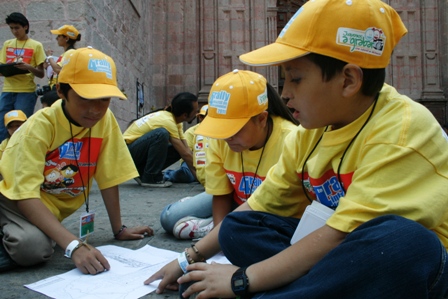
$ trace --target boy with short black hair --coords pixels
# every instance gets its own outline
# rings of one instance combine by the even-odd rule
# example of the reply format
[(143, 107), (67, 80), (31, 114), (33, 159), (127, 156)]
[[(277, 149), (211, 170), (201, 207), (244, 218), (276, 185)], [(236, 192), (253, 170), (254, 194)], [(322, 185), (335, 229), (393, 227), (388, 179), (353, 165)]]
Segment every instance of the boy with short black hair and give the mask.
[[(17, 11), (7, 16), (6, 21), (10, 28), (11, 32), (15, 37), (14, 39), (6, 40), (0, 52), (0, 64), (17, 63), (14, 67), (28, 72), (24, 74), (13, 75), (4, 78), (4, 84), (0, 100), (0, 119), (2, 119), (7, 112), (13, 110), (22, 110), (28, 118), (33, 114), (35, 105), (37, 100), (36, 89), (36, 85), (33, 77), (44, 78), (44, 71), (43, 67), (46, 57), (43, 45), (39, 42), (28, 37), (29, 27), (29, 23), (26, 17)], [(0, 142), (7, 137), (6, 129), (1, 121), (0, 124)]]
[(54, 252), (53, 247), (55, 243), (65, 250), (65, 256), (72, 259), (77, 268), (84, 273), (95, 274), (109, 269), (110, 265), (100, 251), (80, 240), (62, 225), (60, 222), (85, 204), (87, 224), (94, 216), (89, 209), (89, 192), (94, 178), (101, 192), (109, 217), (115, 239), (123, 240), (140, 239), (153, 234), (152, 229), (147, 226), (128, 228), (121, 221), (118, 185), (138, 175), (122, 137), (120, 128), (112, 112), (108, 109), (111, 97), (116, 97), (126, 101), (125, 95), (117, 88), (115, 63), (110, 57), (97, 50), (88, 47), (74, 51), (71, 58), (61, 70), (57, 90), (61, 99), (50, 107), (37, 111), (12, 137), (0, 162), (0, 171), (5, 178), (0, 183), (0, 220), (3, 238), (0, 247), (0, 271), (6, 270), (17, 265), (30, 266), (48, 260)]
[(56, 90), (52, 90), (48, 92), (41, 96), (40, 100), (43, 108), (49, 107), (60, 98)]
[[(181, 284), (196, 281), (182, 294), (185, 298), (196, 292), (202, 298), (220, 297), (261, 298), (444, 298), (448, 292), (448, 163), (448, 138), (431, 113), (422, 105), (399, 93), (392, 87), (382, 82), (394, 47), (407, 31), (396, 10), (379, 0), (316, 0), (306, 2), (283, 29), (275, 43), (240, 56), (240, 60), (252, 66), (281, 65), (286, 77), (282, 95), (295, 110), (301, 125), (286, 138), (280, 160), (269, 172), (265, 180), (248, 200), (192, 248), (185, 250), (189, 260), (183, 267), (188, 273), (181, 277), (182, 265), (175, 260), (144, 282), (149, 283), (158, 278), (163, 278), (158, 293), (176, 281)], [(220, 249), (233, 265), (193, 263), (215, 255)], [(299, 221), (306, 223), (305, 233), (298, 229), (302, 238), (293, 239)], [(328, 219), (317, 211), (334, 209)], [(322, 226), (313, 224), (323, 220)]]

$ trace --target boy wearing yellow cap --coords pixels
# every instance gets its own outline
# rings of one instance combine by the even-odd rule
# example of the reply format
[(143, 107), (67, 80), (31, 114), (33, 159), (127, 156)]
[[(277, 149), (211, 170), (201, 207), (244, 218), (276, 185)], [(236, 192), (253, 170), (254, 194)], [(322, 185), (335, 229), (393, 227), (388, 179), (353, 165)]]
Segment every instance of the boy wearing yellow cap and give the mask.
[[(19, 69), (24, 73), (14, 75), (0, 74), (0, 76), (5, 76), (3, 88), (0, 98), (0, 119), (3, 119), (5, 114), (9, 111), (14, 110), (22, 110), (28, 118), (33, 114), (35, 105), (37, 100), (37, 96), (35, 92), (36, 88), (34, 77), (43, 78), (44, 72), (45, 52), (42, 44), (28, 36), (29, 30), (30, 29), (28, 19), (22, 14), (18, 12), (13, 12), (6, 17), (6, 22), (15, 38), (11, 39), (5, 41), (0, 51), (0, 64), (10, 64), (15, 63), (14, 68)], [(7, 136), (7, 131), (3, 124), (0, 120), (0, 141), (3, 141)]]
[(71, 25), (64, 25), (59, 28), (54, 30), (49, 30), (52, 34), (57, 36), (56, 39), (58, 45), (64, 49), (64, 53), (57, 57), (52, 56), (54, 51), (50, 49), (45, 50), (47, 56), (46, 60), (46, 64), (47, 76), (49, 79), (49, 85), (51, 89), (55, 88), (55, 84), (57, 83), (58, 74), (60, 73), (61, 69), (65, 62), (69, 57), (71, 53), (75, 50), (75, 46), (76, 42), (81, 40), (81, 35), (75, 27)]
[[(97, 50), (88, 47), (74, 51), (70, 59), (61, 71), (57, 90), (61, 98), (50, 107), (37, 111), (12, 137), (0, 162), (0, 171), (5, 178), (0, 183), (0, 220), (3, 238), (0, 247), (0, 270), (5, 270), (16, 265), (29, 266), (43, 262), (49, 259), (53, 253), (54, 242), (65, 250), (65, 256), (72, 259), (77, 268), (84, 273), (96, 274), (110, 268), (109, 263), (99, 251), (83, 242), (64, 227), (60, 222), (84, 205), (87, 215), (91, 217), (88, 195), (94, 178), (98, 185), (108, 212), (114, 237), (121, 240), (140, 239), (147, 235), (152, 235), (153, 231), (147, 226), (128, 228), (121, 222), (118, 185), (138, 175), (122, 137), (120, 128), (112, 112), (108, 109), (111, 97), (116, 97), (125, 101), (126, 96), (117, 88), (115, 63), (110, 57)], [(76, 170), (65, 177), (67, 166)], [(119, 160), (123, 162), (119, 164), (112, 162)], [(69, 179), (71, 184), (64, 184)]]
[(0, 158), (1, 159), (4, 151), (8, 143), (10, 138), (14, 133), (27, 119), (26, 115), (20, 110), (13, 110), (4, 115), (4, 124), (7, 129), (8, 133), (8, 137), (0, 143)]
[[(226, 217), (220, 226), (196, 244), (194, 250), (188, 250), (191, 262), (207, 258), (221, 250), (233, 265), (194, 263), (185, 267), (189, 273), (177, 280), (180, 284), (196, 280), (182, 295), (186, 297), (199, 291), (202, 298), (220, 297), (265, 298), (444, 298), (448, 293), (448, 269), (447, 262), (448, 232), (448, 138), (432, 115), (425, 107), (400, 94), (391, 86), (384, 84), (385, 71), (394, 47), (407, 31), (395, 10), (380, 0), (316, 0), (306, 2), (283, 29), (275, 43), (240, 56), (242, 62), (254, 66), (281, 64), (286, 76), (283, 96), (288, 100), (288, 105), (296, 110), (301, 126), (286, 138), (280, 161), (270, 170), (266, 179), (245, 204)], [(159, 292), (183, 273), (179, 266), (172, 262), (153, 277), (164, 278), (159, 285)], [(292, 240), (300, 219), (306, 223), (306, 234), (298, 227), (302, 238)]]

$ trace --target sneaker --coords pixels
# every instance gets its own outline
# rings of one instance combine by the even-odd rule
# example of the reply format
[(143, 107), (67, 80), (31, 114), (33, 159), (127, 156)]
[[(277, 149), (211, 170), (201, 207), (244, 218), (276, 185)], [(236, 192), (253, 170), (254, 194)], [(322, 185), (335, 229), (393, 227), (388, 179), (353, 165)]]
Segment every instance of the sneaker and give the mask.
[(133, 179), (141, 186), (142, 185), (142, 181), (141, 181), (140, 177), (137, 177)]
[(144, 187), (160, 188), (164, 188), (169, 187), (172, 185), (172, 182), (162, 180), (162, 181), (151, 183), (143, 183), (143, 181), (140, 185)]
[(194, 239), (201, 238), (208, 234), (212, 230), (214, 226), (212, 217), (206, 219), (188, 216), (177, 221), (173, 229), (173, 234), (176, 238), (181, 239)]

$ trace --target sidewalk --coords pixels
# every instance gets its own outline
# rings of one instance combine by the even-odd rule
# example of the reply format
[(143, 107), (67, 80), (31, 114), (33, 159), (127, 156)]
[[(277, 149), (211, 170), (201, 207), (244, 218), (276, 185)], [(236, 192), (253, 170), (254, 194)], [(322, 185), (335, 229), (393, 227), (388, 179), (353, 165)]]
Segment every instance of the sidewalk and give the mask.
[[(163, 208), (168, 204), (186, 196), (190, 196), (200, 193), (205, 189), (199, 183), (185, 184), (174, 184), (168, 188), (148, 188), (140, 187), (133, 179), (120, 185), (122, 222), (127, 226), (148, 225), (154, 229), (154, 236), (142, 240), (130, 241), (118, 241), (113, 238), (109, 220), (98, 188), (94, 184), (90, 196), (90, 209), (96, 213), (95, 220), (95, 233), (89, 239), (89, 243), (96, 247), (107, 244), (120, 246), (132, 249), (138, 249), (147, 244), (156, 247), (179, 252), (190, 245), (190, 241), (181, 241), (166, 233), (160, 224), (159, 217)], [(48, 297), (24, 287), (25, 284), (33, 283), (45, 278), (64, 273), (74, 268), (73, 262), (63, 256), (63, 250), (58, 245), (50, 262), (30, 268), (21, 268), (4, 273), (0, 273), (0, 299), (42, 299)], [(63, 224), (76, 235), (79, 233), (79, 217), (85, 211), (82, 207), (74, 214), (64, 220)], [(163, 295), (151, 293), (141, 298), (147, 299), (179, 298), (177, 292), (166, 291)]]

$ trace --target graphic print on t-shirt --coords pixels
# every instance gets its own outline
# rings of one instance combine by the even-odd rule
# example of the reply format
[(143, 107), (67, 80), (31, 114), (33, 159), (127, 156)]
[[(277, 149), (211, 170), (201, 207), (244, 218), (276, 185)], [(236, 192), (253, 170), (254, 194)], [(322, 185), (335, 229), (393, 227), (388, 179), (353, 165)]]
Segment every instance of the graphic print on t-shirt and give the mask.
[(23, 62), (29, 64), (31, 63), (34, 50), (33, 49), (21, 48), (7, 47), (6, 52), (6, 63), (21, 62)]
[(245, 172), (244, 180), (241, 172), (234, 172), (226, 170), (227, 176), (232, 184), (235, 190), (234, 195), (234, 201), (240, 205), (247, 201), (250, 196), (263, 181), (264, 181), (265, 177), (261, 177), (257, 175), (254, 177), (254, 172)]
[(52, 194), (65, 194), (72, 197), (80, 195), (87, 186), (89, 179), (93, 177), (96, 167), (102, 141), (102, 139), (85, 137), (80, 139), (69, 140), (59, 147), (47, 154), (44, 172), (44, 181), (41, 187), (41, 191)]
[[(336, 208), (339, 203), (339, 199), (345, 195), (345, 193), (334, 171), (330, 169), (319, 178), (310, 178), (307, 172), (303, 175), (304, 185), (306, 189), (305, 191), (315, 196), (319, 202), (328, 207), (332, 208)], [(348, 174), (340, 174), (341, 179), (346, 189), (351, 184), (353, 173)]]

